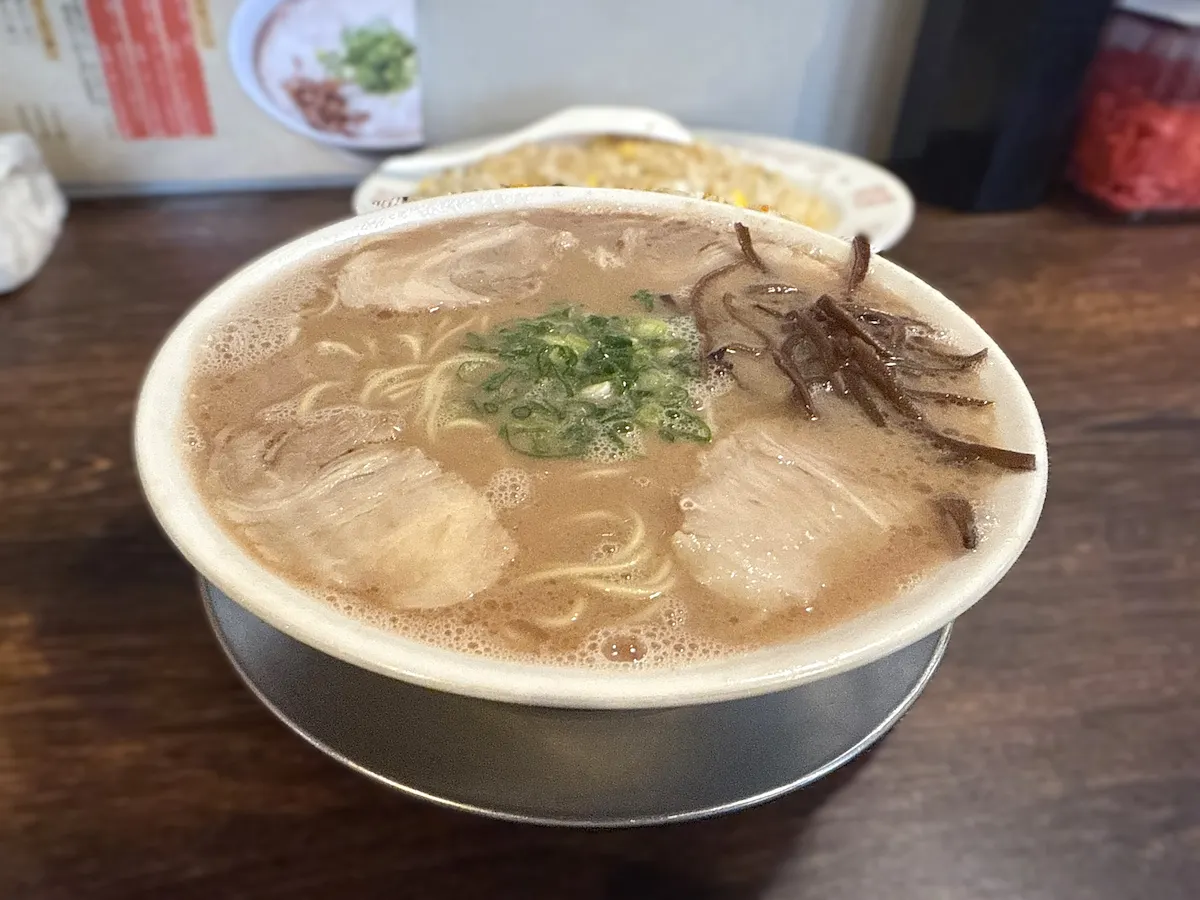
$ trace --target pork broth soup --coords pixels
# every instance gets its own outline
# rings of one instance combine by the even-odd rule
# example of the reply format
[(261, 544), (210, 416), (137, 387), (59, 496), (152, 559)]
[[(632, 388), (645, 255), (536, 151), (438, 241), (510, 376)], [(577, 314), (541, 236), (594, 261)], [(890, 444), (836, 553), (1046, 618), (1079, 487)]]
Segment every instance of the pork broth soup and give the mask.
[(756, 239), (750, 231), (693, 219), (548, 210), (457, 220), (369, 238), (346, 252), (288, 272), (206, 335), (189, 386), (184, 444), (199, 493), (224, 530), (264, 566), (351, 616), (436, 646), (505, 659), (590, 667), (671, 666), (742, 652), (821, 630), (891, 600), (935, 568), (989, 540), (996, 527), (985, 501), (998, 479), (1017, 478), (1035, 463), (1021, 448), (993, 447), (993, 407), (978, 380), (988, 361), (872, 284), (869, 248), (858, 240), (849, 263)]

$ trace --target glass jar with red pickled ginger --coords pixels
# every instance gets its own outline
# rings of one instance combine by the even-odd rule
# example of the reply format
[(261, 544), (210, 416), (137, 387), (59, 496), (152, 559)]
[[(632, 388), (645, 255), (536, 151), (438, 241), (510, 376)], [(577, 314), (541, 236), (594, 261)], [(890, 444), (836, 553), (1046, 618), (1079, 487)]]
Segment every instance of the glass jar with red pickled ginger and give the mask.
[(1076, 188), (1116, 212), (1134, 217), (1152, 214), (1200, 213), (1200, 0), (1125, 0), (1108, 24), (1089, 73), (1068, 172)]

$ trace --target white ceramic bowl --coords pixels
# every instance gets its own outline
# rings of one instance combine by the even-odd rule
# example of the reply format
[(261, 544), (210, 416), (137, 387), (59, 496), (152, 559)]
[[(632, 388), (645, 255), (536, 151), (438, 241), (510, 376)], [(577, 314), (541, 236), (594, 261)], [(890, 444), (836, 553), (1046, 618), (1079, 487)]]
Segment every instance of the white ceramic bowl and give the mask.
[(528, 188), (464, 194), (411, 203), (335, 223), (283, 245), (237, 271), (202, 298), (168, 336), (153, 360), (141, 390), (135, 418), (135, 452), (138, 471), (148, 502), (167, 535), (198, 571), (249, 611), (292, 637), (355, 665), (419, 685), (482, 698), (542, 706), (586, 708), (650, 708), (720, 701), (780, 690), (860, 666), (917, 641), (956, 618), (987, 593), (1013, 564), (1033, 533), (1044, 499), (1047, 475), (1046, 441), (1035, 405), (1021, 378), (996, 343), (967, 315), (933, 288), (891, 263), (877, 258), (872, 265), (872, 278), (900, 293), (925, 317), (943, 324), (969, 347), (987, 346), (990, 355), (982, 370), (985, 392), (996, 399), (1000, 444), (1036, 453), (1037, 471), (1001, 479), (987, 502), (1007, 533), (993, 533), (975, 552), (959, 557), (903, 595), (852, 620), (812, 636), (745, 655), (688, 667), (635, 670), (566, 668), (476, 658), (422, 644), (350, 619), (261, 567), (223, 532), (207, 511), (193, 485), (178, 440), (190, 363), (200, 340), (229, 307), (297, 261), (369, 235), (411, 229), (430, 222), (532, 208), (554, 208), (697, 216), (719, 224), (745, 221), (759, 235), (814, 247), (835, 256), (847, 256), (847, 245), (837, 238), (764, 214), (669, 195), (579, 188)]

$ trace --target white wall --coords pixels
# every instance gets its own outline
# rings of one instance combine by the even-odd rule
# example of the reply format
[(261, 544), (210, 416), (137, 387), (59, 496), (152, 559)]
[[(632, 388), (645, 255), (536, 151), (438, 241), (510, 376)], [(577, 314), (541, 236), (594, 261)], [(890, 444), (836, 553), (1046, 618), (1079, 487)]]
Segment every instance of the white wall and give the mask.
[(886, 154), (925, 0), (467, 0), (421, 0), (419, 14), (424, 72), (425, 110), (429, 143), (506, 129), (572, 102), (627, 103), (659, 107), (692, 124), (788, 135), (878, 157)]

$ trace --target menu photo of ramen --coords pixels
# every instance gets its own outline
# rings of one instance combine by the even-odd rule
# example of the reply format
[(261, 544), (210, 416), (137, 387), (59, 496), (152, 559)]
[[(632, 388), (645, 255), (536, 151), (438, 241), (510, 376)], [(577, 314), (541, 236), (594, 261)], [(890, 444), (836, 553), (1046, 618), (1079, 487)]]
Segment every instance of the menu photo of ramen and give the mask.
[(231, 65), (241, 87), (259, 107), (289, 129), (321, 143), (350, 149), (383, 151), (419, 145), (423, 139), (415, 6), (414, 0), (242, 0), (230, 24), (228, 43)]

